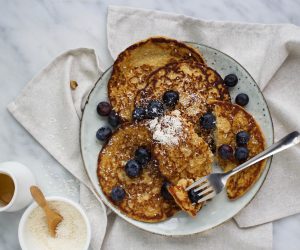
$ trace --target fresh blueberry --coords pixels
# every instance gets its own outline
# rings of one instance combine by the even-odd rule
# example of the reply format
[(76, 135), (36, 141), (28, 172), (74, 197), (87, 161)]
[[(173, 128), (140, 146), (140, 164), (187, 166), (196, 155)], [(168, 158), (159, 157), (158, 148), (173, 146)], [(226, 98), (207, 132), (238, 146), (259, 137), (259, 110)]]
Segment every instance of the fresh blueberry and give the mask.
[(143, 147), (139, 147), (135, 152), (135, 160), (143, 166), (144, 165), (148, 163), (151, 159), (151, 153), (147, 148)]
[(133, 120), (141, 121), (142, 120), (146, 118), (146, 110), (144, 108), (140, 107), (136, 107), (133, 112), (132, 117), (133, 115)]
[(238, 146), (243, 146), (247, 144), (250, 138), (250, 136), (248, 132), (244, 131), (241, 131), (237, 133), (236, 136), (236, 142)]
[(120, 120), (121, 121), (119, 116), (115, 111), (111, 111), (108, 117), (108, 121), (111, 126), (115, 128), (116, 127), (120, 124)]
[(233, 150), (231, 146), (227, 144), (225, 144), (221, 145), (218, 149), (218, 153), (220, 157), (224, 160), (227, 160), (232, 158), (233, 156)]
[(230, 74), (226, 76), (224, 80), (225, 85), (228, 87), (233, 87), (238, 83), (238, 79), (236, 75), (234, 74)]
[(179, 100), (179, 93), (175, 91), (171, 90), (170, 91), (166, 91), (163, 96), (163, 101), (167, 107), (174, 107), (177, 103)]
[(237, 161), (242, 162), (246, 161), (248, 157), (249, 153), (249, 150), (245, 147), (237, 147), (235, 151), (235, 157)]
[(102, 127), (97, 131), (96, 135), (97, 139), (101, 141), (105, 141), (112, 135), (112, 131), (111, 128), (107, 127)]
[(216, 123), (216, 119), (214, 115), (210, 112), (209, 112), (205, 114), (200, 118), (200, 126), (205, 129), (212, 129), (214, 128)]
[(148, 105), (147, 110), (147, 115), (149, 118), (153, 118), (157, 117), (162, 116), (164, 112), (164, 108), (162, 103), (161, 102), (156, 100), (152, 100)]
[(237, 95), (235, 99), (235, 101), (238, 105), (242, 106), (246, 106), (248, 104), (249, 100), (249, 99), (248, 95), (244, 93), (241, 93)]
[(198, 201), (201, 197), (202, 196), (199, 196), (197, 192), (194, 191), (194, 189), (190, 189), (188, 192), (188, 194), (189, 198), (192, 203), (197, 203)]
[(140, 164), (135, 160), (130, 160), (126, 163), (125, 167), (125, 171), (128, 176), (132, 178), (136, 177), (140, 175), (142, 171), (142, 168)]
[(113, 201), (114, 200), (115, 202), (119, 202), (122, 201), (125, 197), (125, 192), (123, 188), (119, 186), (117, 186), (113, 188), (110, 195)]
[(166, 181), (164, 181), (162, 186), (161, 189), (161, 194), (165, 200), (172, 200), (173, 198), (169, 192), (168, 189), (168, 185), (169, 187), (170, 183)]
[(110, 113), (112, 109), (111, 105), (107, 102), (103, 102), (105, 101), (101, 102), (97, 105), (97, 113), (101, 116), (108, 116)]

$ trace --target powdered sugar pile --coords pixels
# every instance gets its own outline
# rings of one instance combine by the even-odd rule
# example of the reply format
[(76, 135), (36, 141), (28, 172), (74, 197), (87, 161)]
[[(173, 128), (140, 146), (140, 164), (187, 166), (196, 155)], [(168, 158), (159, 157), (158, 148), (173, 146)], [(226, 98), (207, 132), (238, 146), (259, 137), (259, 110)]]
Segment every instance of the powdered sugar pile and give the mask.
[(179, 141), (181, 135), (182, 136), (183, 129), (182, 127), (182, 123), (179, 116), (180, 116), (180, 111), (176, 110), (171, 113), (171, 115), (166, 115), (162, 117), (159, 118), (157, 117), (149, 122), (148, 124), (150, 129), (153, 133), (153, 139), (159, 142), (160, 143), (170, 145), (178, 145)]

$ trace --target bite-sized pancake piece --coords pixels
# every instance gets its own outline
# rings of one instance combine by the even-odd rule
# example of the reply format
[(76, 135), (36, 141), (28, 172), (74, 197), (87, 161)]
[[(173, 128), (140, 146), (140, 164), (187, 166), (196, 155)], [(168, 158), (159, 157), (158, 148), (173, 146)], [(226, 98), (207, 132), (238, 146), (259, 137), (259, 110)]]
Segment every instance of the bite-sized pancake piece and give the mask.
[[(135, 152), (141, 146), (151, 149), (152, 139), (152, 135), (146, 126), (142, 123), (136, 124), (124, 124), (114, 133), (108, 142), (101, 151), (99, 157), (97, 174), (102, 190), (109, 200), (125, 214), (130, 217), (137, 220), (147, 222), (157, 222), (162, 221), (173, 215), (179, 209), (173, 200), (169, 201), (164, 199), (161, 194), (161, 189), (164, 179), (161, 175), (156, 161), (152, 160), (144, 166), (140, 175), (134, 178), (128, 177), (125, 171), (125, 166), (128, 161), (134, 158)], [(122, 197), (121, 201), (116, 202), (111, 196), (112, 190), (117, 187), (121, 187), (119, 189), (125, 191), (125, 196), (118, 190), (117, 195)]]
[(132, 121), (132, 114), (134, 107), (134, 100), (137, 92), (146, 86), (146, 82), (145, 80), (152, 71), (171, 62), (186, 60), (196, 61), (204, 65), (204, 60), (200, 54), (199, 51), (185, 44), (172, 39), (160, 37), (154, 37), (142, 41), (132, 45), (126, 49), (119, 55), (114, 64), (112, 74), (108, 84), (108, 94), (111, 105), (112, 104), (113, 108), (121, 117), (125, 121)]
[(195, 133), (193, 125), (180, 116), (180, 112), (176, 110), (169, 114), (162, 117), (153, 119), (149, 123), (150, 130), (152, 131), (155, 142), (153, 149), (153, 153), (159, 164), (159, 168), (163, 176), (174, 185), (176, 185), (180, 179), (186, 178), (195, 180), (210, 173), (211, 171), (211, 164), (213, 160), (213, 156), (207, 143)]
[(163, 103), (163, 95), (168, 91), (176, 91), (179, 95), (179, 100), (174, 108), (179, 110), (184, 118), (193, 123), (198, 123), (201, 115), (207, 112), (208, 104), (212, 101), (218, 100), (225, 101), (230, 101), (230, 96), (228, 90), (223, 81), (216, 71), (203, 65), (193, 61), (186, 61), (184, 62), (178, 62), (169, 64), (158, 69), (152, 73), (147, 80), (148, 83), (146, 87), (138, 93), (135, 102), (136, 106), (146, 106), (152, 100), (159, 100)]
[[(213, 102), (213, 112), (216, 117), (215, 141), (217, 149), (217, 160), (219, 164), (226, 172), (241, 164), (241, 162), (237, 161), (235, 155), (237, 147), (242, 145), (237, 145), (236, 136), (239, 132), (243, 131), (249, 135), (249, 140), (243, 147), (247, 148), (249, 152), (247, 159), (250, 159), (265, 149), (265, 140), (262, 132), (259, 126), (253, 117), (244, 109), (238, 105), (222, 102)], [(235, 199), (241, 196), (248, 191), (251, 186), (255, 183), (260, 176), (265, 166), (265, 161), (261, 161), (237, 174), (230, 178), (227, 183), (227, 194), (230, 199)], [(227, 150), (229, 157), (225, 159), (221, 157), (219, 149), (221, 145), (226, 145), (224, 150), (226, 155)]]
[(177, 185), (170, 185), (168, 188), (169, 193), (170, 193), (179, 207), (190, 215), (192, 216), (196, 216), (197, 212), (202, 208), (203, 203), (192, 203), (189, 197), (188, 192), (184, 190), (195, 181), (188, 179), (182, 179), (178, 181)]

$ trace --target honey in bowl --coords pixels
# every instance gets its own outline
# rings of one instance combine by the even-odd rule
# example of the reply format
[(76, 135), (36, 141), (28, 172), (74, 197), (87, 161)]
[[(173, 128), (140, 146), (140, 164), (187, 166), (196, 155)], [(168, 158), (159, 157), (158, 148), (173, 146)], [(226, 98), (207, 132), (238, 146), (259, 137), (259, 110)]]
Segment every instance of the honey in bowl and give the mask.
[(8, 204), (9, 204), (13, 197), (15, 189), (15, 186), (12, 178), (6, 174), (0, 173), (0, 205), (5, 206)]

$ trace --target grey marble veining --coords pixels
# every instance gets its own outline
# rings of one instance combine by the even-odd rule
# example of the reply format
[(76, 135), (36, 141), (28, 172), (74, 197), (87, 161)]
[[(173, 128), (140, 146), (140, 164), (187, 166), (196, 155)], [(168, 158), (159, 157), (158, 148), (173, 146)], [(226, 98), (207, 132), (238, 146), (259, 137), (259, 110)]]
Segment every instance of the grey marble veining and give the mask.
[[(104, 0), (100, 1), (92, 0), (43, 0), (0, 0), (0, 129), (0, 162), (10, 160), (20, 161), (31, 168), (38, 179), (38, 183), (48, 195), (65, 195), (76, 200), (78, 193), (78, 185), (76, 181), (12, 118), (6, 109), (7, 104), (16, 97), (27, 82), (56, 56), (65, 50), (80, 47), (90, 47), (95, 48), (99, 56), (103, 68), (107, 67), (113, 62), (107, 50), (106, 37), (106, 17), (108, 4), (121, 5), (143, 8), (154, 9), (188, 15), (193, 17), (214, 20), (220, 20), (269, 23), (292, 23), (300, 26), (300, 0), (294, 0), (283, 1), (279, 0), (268, 1), (254, 0), (249, 1), (227, 0), (189, 0), (185, 1), (177, 0), (153, 0), (149, 1), (129, 0)], [(281, 220), (274, 223), (274, 249), (299, 249), (300, 215), (296, 215)], [(20, 249), (17, 237), (17, 231), (18, 223), (23, 211), (16, 213), (0, 213), (0, 250), (15, 250)]]

